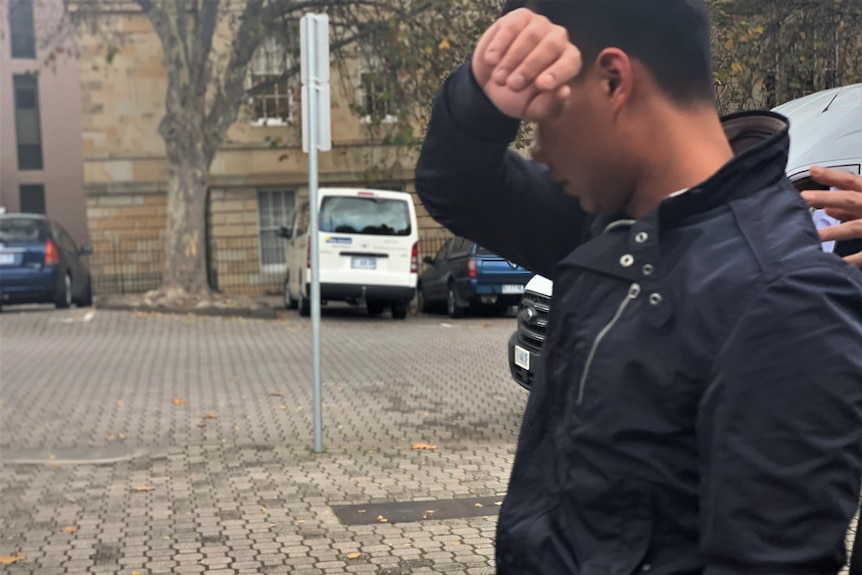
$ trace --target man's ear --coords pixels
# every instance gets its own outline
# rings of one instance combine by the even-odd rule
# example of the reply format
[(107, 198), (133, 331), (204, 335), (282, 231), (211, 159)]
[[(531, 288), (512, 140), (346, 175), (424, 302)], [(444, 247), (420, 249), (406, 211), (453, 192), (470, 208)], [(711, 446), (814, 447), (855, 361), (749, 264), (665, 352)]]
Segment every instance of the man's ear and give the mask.
[(631, 61), (626, 53), (616, 48), (607, 48), (600, 53), (596, 60), (595, 70), (602, 84), (606, 96), (611, 103), (615, 111), (619, 111), (622, 107), (631, 97), (634, 79)]

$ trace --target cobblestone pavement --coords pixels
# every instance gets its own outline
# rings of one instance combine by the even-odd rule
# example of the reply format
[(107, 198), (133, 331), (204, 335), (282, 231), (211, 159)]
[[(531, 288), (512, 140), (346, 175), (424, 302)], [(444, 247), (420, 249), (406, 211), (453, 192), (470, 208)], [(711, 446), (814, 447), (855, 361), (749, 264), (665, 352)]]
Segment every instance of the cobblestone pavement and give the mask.
[[(514, 328), (513, 318), (474, 318), (455, 322), (439, 316), (412, 317), (402, 323), (336, 309), (326, 314), (323, 327), (325, 455), (311, 454), (311, 325), (292, 313), (277, 321), (198, 318), (84, 310), (38, 310), (0, 315), (0, 447), (3, 456), (0, 471), (0, 555), (10, 555), (17, 547), (26, 559), (3, 568), (4, 572), (41, 574), (92, 573), (334, 574), (493, 573), (494, 516), (392, 524), (382, 515), (376, 525), (348, 526), (340, 523), (329, 506), (503, 495), (526, 393), (510, 379), (506, 362), (506, 339)], [(416, 442), (437, 445), (435, 450), (412, 449)]]
[[(72, 573), (153, 574), (213, 573), (217, 575), (271, 573), (305, 575), (358, 573), (398, 575), (429, 573), (492, 575), (495, 516), (394, 523), (381, 515), (375, 525), (348, 526), (338, 522), (331, 506), (503, 496), (526, 393), (511, 381), (506, 364), (506, 339), (514, 328), (513, 318), (475, 318), (455, 322), (439, 316), (410, 317), (406, 322), (370, 318), (344, 310), (327, 311), (323, 327), (325, 455), (311, 454), (311, 340), (309, 323), (290, 313), (276, 321), (195, 318), (84, 310), (42, 310), (0, 315), (0, 557), (20, 550), (23, 561), (0, 568), (3, 573), (53, 575)], [(438, 446), (435, 450), (412, 449), (417, 441)]]

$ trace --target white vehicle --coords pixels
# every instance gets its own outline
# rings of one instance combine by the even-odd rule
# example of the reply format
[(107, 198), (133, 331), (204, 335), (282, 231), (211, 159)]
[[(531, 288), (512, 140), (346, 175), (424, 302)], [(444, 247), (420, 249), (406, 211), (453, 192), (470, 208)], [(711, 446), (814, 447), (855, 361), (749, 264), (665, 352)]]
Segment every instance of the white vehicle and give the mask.
[[(319, 192), (320, 302), (344, 301), (357, 305), (365, 303), (371, 315), (380, 315), (389, 307), (395, 319), (405, 319), (416, 289), (418, 268), (418, 225), (412, 197), (408, 193), (368, 189), (321, 188)], [(284, 286), (284, 303), (289, 310), (298, 308), (303, 316), (310, 315), (310, 211), (308, 203), (304, 203), (296, 212), (292, 226), (281, 230), (280, 235), (288, 240), (286, 252), (287, 270)]]
[(818, 92), (781, 105), (772, 110), (787, 117), (790, 121), (790, 150), (787, 168), (787, 176), (795, 182), (808, 176), (808, 171), (813, 164), (859, 174), (862, 163), (862, 83), (853, 85)]
[[(789, 102), (773, 109), (790, 119), (790, 150), (787, 169), (788, 177), (800, 191), (825, 188), (810, 178), (810, 166), (818, 165), (836, 170), (849, 172), (857, 175), (862, 174), (862, 83), (818, 92)], [(822, 209), (813, 213), (817, 228), (831, 226), (840, 223), (826, 214)], [(825, 251), (834, 252), (835, 242), (828, 242), (823, 245)], [(851, 254), (859, 250), (858, 245), (847, 244)]]

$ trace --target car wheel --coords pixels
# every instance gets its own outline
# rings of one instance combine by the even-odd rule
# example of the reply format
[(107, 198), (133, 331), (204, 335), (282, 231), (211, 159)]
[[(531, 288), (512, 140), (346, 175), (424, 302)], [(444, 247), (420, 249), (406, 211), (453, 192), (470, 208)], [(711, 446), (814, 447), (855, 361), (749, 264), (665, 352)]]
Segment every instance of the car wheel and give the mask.
[(447, 301), (447, 312), (450, 317), (456, 319), (464, 317), (467, 308), (458, 305), (457, 297), (454, 284), (450, 283), (448, 288)]
[(300, 290), (299, 298), (297, 306), (299, 308), (299, 312), (302, 317), (309, 317), (311, 314), (310, 304), (310, 299), (306, 297), (304, 293)]
[(66, 309), (70, 307), (73, 302), (72, 299), (72, 282), (70, 274), (66, 272), (63, 281), (55, 298), (55, 306), (59, 309)]
[(409, 301), (396, 301), (392, 303), (392, 308), (391, 308), (393, 319), (399, 320), (403, 320), (407, 317), (409, 309)]
[(76, 303), (76, 307), (90, 307), (93, 305), (92, 284), (92, 280), (88, 276), (87, 284), (85, 288), (84, 292)]
[(297, 309), (298, 303), (292, 296), (290, 292), (289, 285), (289, 276), (284, 280), (283, 297), (285, 309), (292, 310)]
[(419, 310), (423, 313), (430, 313), (432, 310), (425, 296), (422, 284), (417, 287), (417, 302)]
[(385, 311), (386, 307), (386, 302), (380, 301), (367, 301), (367, 308), (369, 315), (374, 316), (380, 316)]

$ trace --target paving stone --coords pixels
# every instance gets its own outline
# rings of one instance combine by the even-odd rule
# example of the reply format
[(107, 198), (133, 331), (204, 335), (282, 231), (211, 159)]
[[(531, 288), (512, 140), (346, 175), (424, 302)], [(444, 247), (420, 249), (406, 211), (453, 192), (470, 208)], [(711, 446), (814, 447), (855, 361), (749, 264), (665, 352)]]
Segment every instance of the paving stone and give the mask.
[[(25, 567), (11, 572), (47, 575), (102, 573), (156, 575), (206, 572), (217, 575), (338, 575), (347, 573), (383, 575), (493, 575), (496, 516), (350, 526), (340, 524), (330, 506), (401, 501), (428, 501), (466, 497), (504, 497), (526, 393), (509, 378), (504, 344), (516, 325), (513, 318), (476, 318), (455, 322), (432, 316), (411, 317), (404, 322), (370, 318), (340, 309), (326, 310), (323, 323), (324, 455), (312, 455), (310, 331), (308, 322), (291, 313), (276, 321), (194, 318), (99, 311), (91, 322), (80, 322), (82, 310), (26, 312), (4, 311), (0, 333), (0, 361), (3, 365), (0, 486), (4, 536), (29, 557)], [(436, 444), (435, 451), (412, 450), (414, 441)], [(79, 527), (75, 535), (61, 533), (66, 524)], [(134, 492), (140, 486), (153, 486), (153, 492)]]

